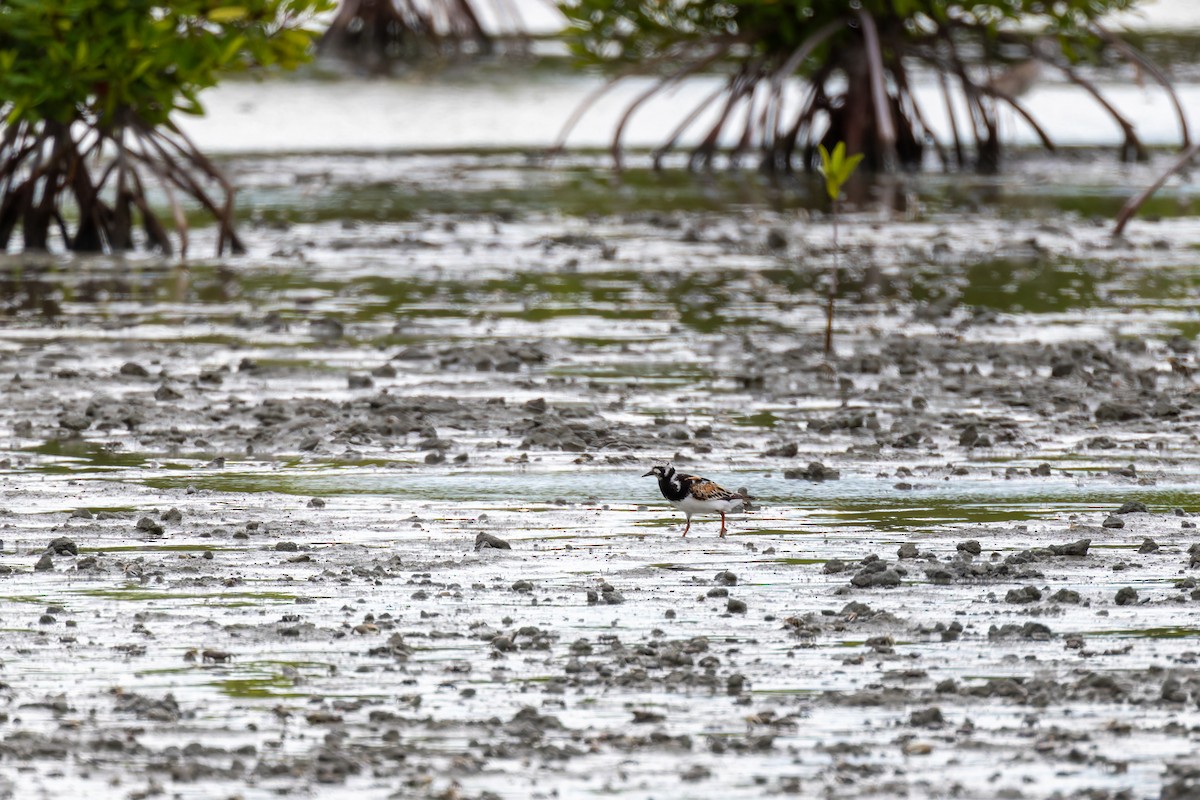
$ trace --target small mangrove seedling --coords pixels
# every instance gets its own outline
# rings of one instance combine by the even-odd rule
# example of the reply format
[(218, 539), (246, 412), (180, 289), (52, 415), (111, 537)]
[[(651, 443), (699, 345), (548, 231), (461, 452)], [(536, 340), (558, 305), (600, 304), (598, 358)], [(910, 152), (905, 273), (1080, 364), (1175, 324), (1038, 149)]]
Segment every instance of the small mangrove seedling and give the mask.
[(833, 263), (827, 305), (827, 315), (824, 348), (826, 359), (830, 356), (832, 349), (832, 337), (836, 295), (838, 291), (839, 257), (840, 248), (838, 238), (839, 206), (842, 188), (863, 158), (863, 154), (857, 154), (847, 157), (845, 143), (840, 141), (834, 147), (832, 155), (823, 144), (818, 145), (821, 162), (820, 170), (824, 178), (825, 187), (832, 204)]

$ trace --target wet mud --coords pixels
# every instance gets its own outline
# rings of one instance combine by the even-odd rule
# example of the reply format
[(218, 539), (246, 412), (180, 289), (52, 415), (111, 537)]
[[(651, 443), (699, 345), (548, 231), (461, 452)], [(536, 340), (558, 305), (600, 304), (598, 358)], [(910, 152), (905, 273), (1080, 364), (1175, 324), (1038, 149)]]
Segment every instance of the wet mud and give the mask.
[[(1200, 795), (1200, 625), (1196, 624), (1200, 559), (1200, 377), (1196, 217), (1140, 223), (1120, 242), (1076, 209), (1109, 190), (1085, 182), (1059, 207), (966, 210), (934, 181), (923, 212), (864, 207), (846, 220), (836, 354), (822, 355), (824, 286), (834, 250), (821, 213), (751, 199), (693, 207), (691, 191), (575, 215), (544, 210), (562, 176), (501, 157), (242, 159), (231, 164), (251, 191), (247, 257), (224, 262), (6, 257), (1, 285), (0, 597), (6, 635), (0, 651), (0, 793), (13, 797), (339, 798), (740, 797), (1186, 798)], [(690, 533), (641, 472), (663, 459), (756, 497), (720, 540), (715, 519), (698, 517)], [(408, 170), (476, 212), (336, 213), (336, 204), (370, 176)], [(402, 208), (409, 199), (403, 184), (370, 188), (376, 209)]]

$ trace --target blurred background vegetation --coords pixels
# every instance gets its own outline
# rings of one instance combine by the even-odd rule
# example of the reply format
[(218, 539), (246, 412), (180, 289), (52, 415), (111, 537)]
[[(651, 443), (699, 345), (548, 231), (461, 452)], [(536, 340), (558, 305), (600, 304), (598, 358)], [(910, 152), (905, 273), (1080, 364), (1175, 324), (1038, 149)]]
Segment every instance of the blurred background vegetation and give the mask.
[(766, 0), (654, 2), (627, 0), (340, 0), (249, 0), (236, 4), (196, 0), (166, 4), (145, 0), (16, 0), (0, 10), (0, 90), (5, 130), (0, 145), (0, 243), (7, 245), (19, 231), (24, 248), (47, 249), (55, 236), (72, 251), (116, 251), (141, 245), (166, 252), (188, 250), (188, 222), (198, 210), (218, 224), (217, 251), (240, 251), (232, 185), (178, 124), (182, 115), (202, 115), (201, 93), (232, 72), (294, 69), (319, 54), (318, 74), (417, 75), (478, 69), (494, 75), (562, 66), (604, 75), (607, 82), (576, 100), (568, 119), (543, 122), (559, 130), (560, 147), (612, 89), (632, 80), (609, 127), (613, 163), (621, 168), (629, 126), (652, 103), (669, 98), (680, 111), (657, 125), (650, 165), (661, 170), (673, 151), (684, 150), (689, 170), (736, 169), (749, 158), (761, 173), (811, 172), (818, 165), (817, 148), (844, 142), (849, 152), (863, 155), (864, 172), (885, 174), (929, 168), (993, 173), (1002, 167), (1004, 113), (1052, 152), (1057, 146), (1049, 126), (1021, 98), (1049, 72), (1100, 107), (1119, 131), (1119, 158), (1144, 161), (1149, 152), (1130, 113), (1119, 109), (1095, 71), (1125, 65), (1124, 82), (1153, 87), (1169, 99), (1181, 147), (1190, 144), (1187, 115), (1165, 67), (1155, 63), (1188, 47), (1116, 28), (1107, 19), (1136, 10), (1136, 0), (1009, 0), (946, 2), (939, 0)]

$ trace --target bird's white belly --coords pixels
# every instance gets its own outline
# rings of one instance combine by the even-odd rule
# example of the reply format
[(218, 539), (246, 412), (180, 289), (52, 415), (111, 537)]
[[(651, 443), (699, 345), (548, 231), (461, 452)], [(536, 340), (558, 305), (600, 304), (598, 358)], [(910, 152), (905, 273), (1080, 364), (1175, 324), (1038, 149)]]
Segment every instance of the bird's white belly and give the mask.
[(743, 500), (738, 498), (732, 500), (718, 499), (700, 500), (689, 495), (679, 501), (670, 501), (671, 505), (689, 515), (708, 513), (717, 513), (721, 512), (729, 513), (742, 508)]

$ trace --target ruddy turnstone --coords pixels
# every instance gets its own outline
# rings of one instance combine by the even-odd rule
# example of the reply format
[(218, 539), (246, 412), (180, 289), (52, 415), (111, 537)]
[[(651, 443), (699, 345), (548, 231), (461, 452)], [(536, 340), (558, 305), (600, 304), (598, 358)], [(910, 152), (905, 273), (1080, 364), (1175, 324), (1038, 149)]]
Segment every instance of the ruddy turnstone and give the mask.
[(745, 495), (730, 491), (705, 478), (677, 472), (671, 465), (654, 467), (641, 477), (656, 476), (662, 494), (673, 506), (686, 514), (687, 520), (683, 536), (688, 534), (692, 515), (702, 513), (719, 513), (721, 517), (720, 537), (726, 537), (725, 514), (743, 508), (748, 500)]

